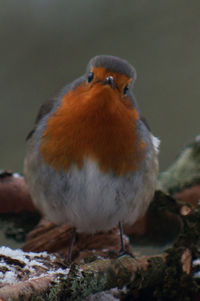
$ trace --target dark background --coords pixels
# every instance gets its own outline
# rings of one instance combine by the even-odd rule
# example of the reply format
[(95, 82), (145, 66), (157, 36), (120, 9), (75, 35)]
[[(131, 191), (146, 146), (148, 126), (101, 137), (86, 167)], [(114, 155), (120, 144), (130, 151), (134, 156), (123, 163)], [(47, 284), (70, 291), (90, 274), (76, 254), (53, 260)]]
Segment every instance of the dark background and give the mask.
[(126, 59), (135, 66), (138, 76), (134, 89), (140, 108), (147, 119), (153, 131), (162, 141), (160, 157), (161, 169), (166, 168), (174, 159), (179, 150), (199, 133), (200, 83), (200, 0), (185, 1), (181, 0), (155, 1), (139, 0), (103, 0), (99, 1), (89, 0), (27, 0), (2, 0), (0, 10), (0, 167), (22, 172), (25, 149), (25, 137), (31, 128), (40, 104), (62, 86), (84, 73), (87, 62), (93, 56), (97, 54), (112, 54)]

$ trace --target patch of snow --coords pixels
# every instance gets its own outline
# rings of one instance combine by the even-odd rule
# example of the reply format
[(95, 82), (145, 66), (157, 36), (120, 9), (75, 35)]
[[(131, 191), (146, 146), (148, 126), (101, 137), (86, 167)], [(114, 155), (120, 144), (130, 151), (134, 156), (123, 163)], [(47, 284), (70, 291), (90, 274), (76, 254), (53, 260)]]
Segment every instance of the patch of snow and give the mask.
[(159, 153), (160, 139), (152, 135), (152, 140), (154, 148), (154, 150), (157, 152), (155, 153)]
[[(27, 271), (29, 275), (29, 279), (33, 279), (37, 278), (51, 274), (60, 274), (67, 275), (70, 269), (63, 268), (47, 267), (45, 263), (41, 262), (42, 259), (46, 259), (51, 262), (57, 258), (55, 256), (46, 252), (41, 252), (37, 253), (31, 252), (25, 252), (20, 249), (16, 249), (14, 250), (8, 247), (2, 246), (0, 249), (0, 256), (5, 256), (11, 258), (11, 263), (9, 266), (5, 261), (3, 257), (2, 257), (0, 261), (0, 283), (6, 283), (11, 284), (15, 283), (20, 282), (18, 275), (18, 270), (19, 266), (14, 264), (12, 266), (12, 259), (17, 260), (24, 266), (22, 269)], [(43, 273), (39, 275), (37, 273), (37, 267), (40, 267), (44, 269)], [(9, 269), (9, 271), (5, 271), (5, 267)]]
[(18, 173), (17, 174), (16, 172), (11, 175), (15, 178), (23, 178), (23, 176)]
[(47, 276), (48, 275), (61, 274), (65, 276), (67, 276), (70, 270), (69, 268), (62, 270), (64, 269), (60, 268), (56, 270), (48, 270), (48, 271), (37, 276), (30, 276), (29, 279), (30, 280), (36, 279)]
[(55, 257), (54, 255), (50, 255), (46, 252), (41, 252), (37, 253), (31, 252), (24, 252), (23, 250), (19, 249), (14, 249), (14, 250), (8, 247), (4, 246), (3, 246), (1, 247), (0, 248), (0, 255), (8, 256), (9, 257), (13, 257), (11, 258), (16, 259), (22, 261), (27, 261), (27, 257), (26, 256), (30, 257), (45, 256), (43, 257), (52, 256), (54, 259)]
[[(196, 259), (192, 262), (192, 265), (195, 267), (199, 266), (199, 270), (200, 268), (200, 258), (198, 258)], [(194, 278), (200, 278), (200, 269), (198, 272), (197, 270), (194, 274)]]
[(193, 266), (200, 265), (200, 259), (199, 258), (195, 260), (192, 262), (192, 264)]
[(17, 279), (17, 275), (15, 271), (7, 271), (4, 275), (2, 280), (1, 278), (1, 282), (4, 283), (8, 283), (12, 284), (18, 282)]

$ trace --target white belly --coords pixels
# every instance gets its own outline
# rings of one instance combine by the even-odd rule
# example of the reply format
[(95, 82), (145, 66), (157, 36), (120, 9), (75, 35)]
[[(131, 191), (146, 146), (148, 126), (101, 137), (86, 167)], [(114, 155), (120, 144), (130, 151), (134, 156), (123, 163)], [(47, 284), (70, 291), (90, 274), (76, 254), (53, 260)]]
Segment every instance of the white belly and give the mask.
[(25, 162), (25, 177), (35, 204), (44, 215), (56, 224), (68, 223), (76, 227), (77, 231), (92, 233), (104, 230), (108, 230), (116, 226), (119, 221), (127, 223), (134, 223), (138, 218), (144, 214), (153, 196), (155, 188), (157, 173), (157, 160), (153, 151), (152, 154), (144, 165), (140, 171), (124, 176), (117, 176), (100, 172), (97, 165), (92, 160), (87, 160), (81, 170), (77, 169), (74, 165), (69, 172), (63, 170), (59, 173), (53, 168), (46, 165), (36, 153), (33, 155), (27, 155)]

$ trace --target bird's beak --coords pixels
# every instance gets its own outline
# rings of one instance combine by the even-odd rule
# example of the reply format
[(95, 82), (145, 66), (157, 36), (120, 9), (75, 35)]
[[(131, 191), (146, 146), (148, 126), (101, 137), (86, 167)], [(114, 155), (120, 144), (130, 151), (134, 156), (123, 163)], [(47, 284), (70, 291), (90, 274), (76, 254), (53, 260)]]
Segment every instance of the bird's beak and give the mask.
[(108, 85), (106, 84), (110, 85), (114, 90), (115, 86), (115, 82), (113, 76), (109, 76), (102, 82), (103, 84), (104, 85)]

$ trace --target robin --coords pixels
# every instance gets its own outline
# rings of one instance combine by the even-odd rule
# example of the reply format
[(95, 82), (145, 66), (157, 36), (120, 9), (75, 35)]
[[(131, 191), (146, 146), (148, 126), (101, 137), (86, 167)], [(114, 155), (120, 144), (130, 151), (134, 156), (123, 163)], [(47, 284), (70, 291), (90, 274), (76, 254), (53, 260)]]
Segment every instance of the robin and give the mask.
[(47, 218), (56, 224), (70, 223), (79, 232), (94, 233), (100, 231), (105, 231), (119, 225), (121, 238), (121, 252), (125, 251), (122, 235), (122, 223), (133, 224), (139, 217), (143, 216), (154, 194), (158, 169), (158, 149), (159, 141), (151, 132), (140, 112), (131, 88), (136, 79), (136, 71), (127, 61), (113, 56), (102, 55), (92, 58), (89, 62), (85, 74), (60, 90), (58, 94), (42, 105), (37, 116), (34, 128), (27, 137), (27, 152), (24, 164), (24, 173), (34, 204)]

